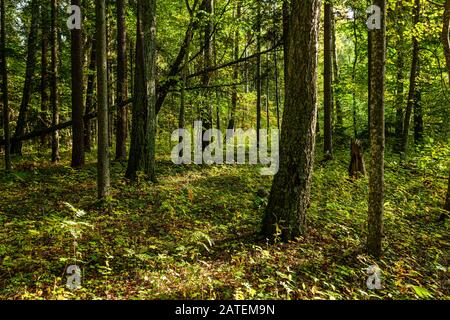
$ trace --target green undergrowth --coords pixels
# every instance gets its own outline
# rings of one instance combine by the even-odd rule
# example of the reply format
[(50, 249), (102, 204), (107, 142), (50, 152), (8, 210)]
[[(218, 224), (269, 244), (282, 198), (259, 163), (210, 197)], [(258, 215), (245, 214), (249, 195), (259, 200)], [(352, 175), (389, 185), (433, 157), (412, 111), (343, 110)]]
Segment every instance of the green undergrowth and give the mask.
[[(96, 172), (93, 154), (89, 156), (86, 168), (79, 171), (70, 168), (67, 153), (59, 164), (54, 165), (37, 156), (15, 161), (15, 172), (0, 177), (0, 298), (7, 299), (286, 299), (449, 299), (449, 220), (441, 221), (443, 199), (446, 189), (448, 149), (439, 146), (429, 150), (425, 147), (407, 161), (400, 162), (398, 155), (387, 154), (386, 163), (386, 198), (385, 207), (384, 254), (380, 261), (375, 261), (365, 254), (368, 179), (349, 180), (347, 170), (349, 157), (346, 151), (338, 152), (334, 160), (327, 163), (316, 162), (307, 234), (289, 243), (270, 243), (258, 234), (272, 179), (260, 175), (257, 166), (175, 166), (165, 157), (158, 158), (158, 184), (149, 183), (140, 175), (138, 183), (131, 183), (124, 178), (125, 163), (112, 163), (112, 197), (103, 203), (96, 202)], [(82, 288), (75, 291), (66, 288), (66, 267), (74, 263), (82, 268)], [(366, 284), (368, 267), (375, 264), (381, 268), (382, 290), (369, 290)]]

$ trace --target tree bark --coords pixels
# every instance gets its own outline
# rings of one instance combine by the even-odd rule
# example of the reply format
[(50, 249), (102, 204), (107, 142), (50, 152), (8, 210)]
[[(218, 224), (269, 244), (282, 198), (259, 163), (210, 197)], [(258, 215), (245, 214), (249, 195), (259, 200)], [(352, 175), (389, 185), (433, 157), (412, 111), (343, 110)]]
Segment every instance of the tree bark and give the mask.
[[(15, 131), (14, 136), (19, 136), (24, 134), (28, 113), (29, 104), (33, 90), (33, 79), (36, 63), (37, 41), (37, 35), (39, 20), (39, 8), (37, 0), (33, 0), (31, 4), (32, 14), (28, 38), (27, 51), (26, 71), (23, 89), (22, 99), (19, 110), (19, 115)], [(22, 142), (13, 142), (11, 146), (11, 153), (22, 155)]]
[[(233, 69), (233, 83), (235, 83), (232, 90), (231, 107), (231, 113), (227, 128), (227, 129), (232, 130), (235, 128), (236, 118), (237, 106), (238, 94), (237, 87), (236, 83), (238, 82), (239, 74), (239, 66), (240, 65), (236, 64)], [(238, 25), (235, 30), (234, 39), (234, 59), (237, 60), (239, 59), (240, 49), (239, 50), (240, 32)], [(239, 20), (241, 15), (241, 10), (240, 1), (238, 1), (236, 5), (236, 13), (235, 18), (237, 24)]]
[(260, 142), (261, 116), (261, 94), (262, 90), (261, 67), (261, 11), (261, 0), (257, 0), (256, 34), (257, 38), (257, 55), (258, 53), (256, 64), (256, 88), (257, 94), (256, 117), (256, 121), (257, 141), (257, 145), (259, 148)]
[(11, 171), (10, 146), (10, 138), (9, 115), (8, 83), (7, 59), (6, 54), (6, 25), (5, 20), (6, 15), (5, 0), (0, 0), (1, 2), (0, 12), (1, 16), (1, 29), (0, 40), (1, 57), (0, 55), (1, 62), (2, 84), (2, 93), (3, 115), (3, 124), (5, 144), (5, 171)]
[(262, 231), (268, 238), (279, 237), (284, 240), (289, 240), (305, 233), (306, 225), (306, 212), (310, 202), (310, 192), (312, 177), (315, 146), (315, 131), (317, 119), (317, 51), (321, 2), (317, 0), (292, 0), (290, 10), (287, 43), (288, 51), (285, 55), (286, 71), (286, 91), (285, 108), (281, 132), (280, 155), (280, 165), (278, 173), (275, 175), (263, 221)]
[[(405, 115), (403, 128), (402, 141), (400, 151), (405, 154), (406, 154), (408, 146), (411, 117), (413, 111), (414, 103), (414, 96), (416, 89), (417, 82), (416, 84), (418, 70), (419, 56), (419, 44), (418, 39), (415, 35), (413, 38), (413, 48), (411, 69), (410, 80), (410, 84), (407, 105)], [(414, 26), (418, 25), (420, 18), (420, 0), (415, 0), (414, 13)]]
[[(58, 0), (52, 0), (51, 5), (51, 33), (50, 37), (51, 55), (50, 89), (50, 102), (52, 113), (52, 126), (56, 126), (59, 122), (59, 112), (58, 89), (58, 46), (58, 31), (57, 22)], [(59, 159), (59, 136), (58, 131), (54, 131), (52, 135), (52, 153), (51, 158), (52, 162), (57, 162)]]
[[(125, 18), (125, 0), (118, 0), (117, 3), (117, 74), (117, 103), (120, 105), (123, 101), (127, 100), (128, 89), (127, 86), (127, 51), (126, 46), (127, 40)], [(116, 149), (116, 160), (122, 161), (126, 159), (127, 153), (126, 155), (127, 125), (127, 121), (128, 115), (127, 108), (123, 107), (118, 110), (117, 115)]]
[(384, 161), (385, 139), (384, 106), (385, 77), (386, 49), (386, 0), (375, 0), (374, 4), (381, 8), (381, 29), (368, 31), (372, 34), (372, 39), (370, 49), (372, 59), (369, 67), (371, 71), (370, 84), (371, 95), (369, 103), (370, 109), (371, 164), (370, 168), (369, 185), (368, 235), (367, 242), (367, 247), (368, 253), (377, 258), (381, 257), (382, 251), (383, 218), (384, 206)]
[[(84, 153), (84, 122), (83, 117), (84, 113), (83, 96), (83, 90), (82, 86), (83, 80), (83, 47), (81, 29), (73, 29), (71, 32), (71, 71), (72, 77), (71, 81), (72, 97), (72, 119), (73, 123), (72, 130), (72, 159), (71, 166), (74, 168), (83, 168), (85, 160)], [(72, 5), (80, 6), (80, 0), (71, 0)]]
[(336, 39), (336, 20), (333, 14), (332, 21), (332, 41), (333, 73), (333, 96), (335, 105), (336, 113), (336, 131), (338, 134), (342, 134), (343, 126), (343, 112), (340, 99), (340, 94), (341, 90), (340, 85), (340, 77), (339, 64), (337, 52)]
[[(85, 109), (85, 114), (88, 115), (93, 112), (94, 104), (93, 99), (94, 95), (96, 64), (96, 43), (95, 39), (92, 39), (91, 51), (90, 56), (89, 70), (87, 82), (86, 96)], [(86, 152), (90, 152), (92, 147), (92, 120), (85, 117), (84, 120), (84, 149)]]
[[(48, 25), (49, 23), (47, 5), (41, 5), (41, 29), (42, 33), (41, 48), (41, 87), (40, 85), (41, 97), (40, 123), (39, 127), (43, 128), (50, 124), (49, 123), (47, 114), (49, 107), (49, 100), (48, 89), (49, 85), (48, 64), (48, 46), (49, 38)], [(45, 136), (41, 136), (41, 144), (44, 145), (46, 140)]]
[(331, 159), (333, 154), (332, 137), (332, 125), (333, 103), (333, 92), (332, 81), (333, 77), (332, 66), (333, 61), (332, 56), (332, 30), (333, 8), (332, 3), (326, 1), (324, 9), (324, 149), (325, 159), (327, 160)]
[(403, 38), (404, 36), (404, 20), (402, 0), (398, 0), (396, 3), (395, 12), (393, 13), (396, 18), (396, 28), (397, 34), (396, 36), (395, 47), (397, 55), (396, 62), (397, 73), (396, 82), (396, 116), (395, 133), (396, 137), (395, 150), (400, 151), (401, 144), (403, 133), (403, 125), (404, 117), (403, 113), (404, 93), (404, 54), (403, 50), (404, 42)]
[(156, 0), (139, 0), (142, 4), (143, 31), (144, 47), (144, 64), (143, 68), (144, 72), (145, 96), (146, 104), (148, 111), (147, 145), (146, 150), (145, 172), (149, 181), (156, 182), (155, 168), (156, 138), (156, 63)]
[(109, 150), (108, 135), (108, 110), (107, 65), (107, 50), (106, 27), (106, 8), (105, 0), (96, 0), (96, 42), (97, 48), (96, 52), (97, 68), (97, 82), (98, 130), (98, 166), (97, 170), (98, 198), (103, 199), (110, 195), (110, 190)]

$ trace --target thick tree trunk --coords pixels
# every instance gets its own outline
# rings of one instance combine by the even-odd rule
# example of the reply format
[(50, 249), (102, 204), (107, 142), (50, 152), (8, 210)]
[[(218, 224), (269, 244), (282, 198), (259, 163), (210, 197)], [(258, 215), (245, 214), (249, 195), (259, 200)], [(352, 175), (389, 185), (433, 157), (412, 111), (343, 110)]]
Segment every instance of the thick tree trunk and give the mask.
[(333, 77), (332, 66), (332, 30), (333, 8), (332, 3), (326, 1), (324, 9), (324, 149), (325, 159), (331, 159), (333, 154), (332, 137), (332, 125), (333, 103), (333, 94), (332, 81)]
[(96, 52), (97, 68), (97, 82), (98, 130), (98, 155), (97, 174), (98, 196), (99, 199), (103, 199), (110, 195), (110, 181), (109, 158), (108, 129), (108, 91), (107, 84), (107, 50), (106, 27), (106, 8), (105, 0), (96, 0), (96, 42), (97, 48)]
[[(407, 105), (404, 120), (402, 140), (400, 151), (405, 154), (406, 154), (408, 146), (411, 117), (413, 111), (414, 103), (414, 95), (416, 91), (416, 84), (418, 70), (419, 56), (419, 43), (417, 37), (413, 36), (413, 46), (412, 61), (410, 79), (410, 84)], [(415, 27), (419, 22), (420, 18), (420, 0), (415, 0), (414, 15), (414, 23)]]
[[(59, 45), (58, 44), (58, 26), (57, 22), (58, 14), (57, 15), (58, 7), (58, 0), (52, 0), (51, 5), (51, 33), (50, 37), (51, 55), (50, 89), (50, 102), (52, 113), (52, 126), (56, 126), (59, 122), (59, 113), (58, 90), (58, 54), (57, 54)], [(52, 135), (52, 152), (51, 159), (53, 163), (59, 160), (59, 136), (58, 131), (54, 131)]]
[(315, 144), (315, 132), (317, 117), (317, 50), (321, 2), (317, 0), (292, 0), (290, 9), (289, 28), (287, 40), (289, 48), (285, 55), (286, 71), (286, 93), (285, 108), (281, 132), (280, 155), (280, 166), (273, 183), (263, 222), (262, 232), (268, 237), (279, 237), (284, 240), (288, 240), (305, 233), (306, 223), (306, 212), (310, 202), (310, 191), (312, 178)]
[(5, 19), (6, 15), (5, 8), (5, 0), (0, 0), (1, 2), (0, 8), (1, 20), (0, 48), (1, 52), (0, 52), (2, 80), (2, 93), (3, 115), (3, 124), (5, 144), (5, 171), (11, 171), (10, 148), (10, 137), (9, 116), (8, 83), (7, 63), (6, 52), (6, 27)]
[[(28, 115), (28, 110), (29, 104), (33, 90), (33, 78), (36, 64), (37, 42), (37, 36), (39, 20), (39, 8), (37, 0), (33, 0), (31, 4), (32, 14), (30, 28), (28, 38), (26, 71), (23, 89), (22, 99), (19, 110), (19, 116), (18, 118), (14, 136), (20, 136), (24, 134), (26, 124)], [(11, 146), (11, 153), (22, 155), (22, 142), (13, 142)]]
[[(72, 77), (71, 81), (72, 87), (72, 119), (73, 123), (72, 130), (72, 159), (71, 166), (74, 168), (83, 168), (85, 160), (84, 153), (84, 122), (83, 117), (84, 113), (83, 96), (83, 89), (81, 84), (83, 83), (83, 60), (82, 56), (83, 52), (83, 47), (81, 29), (73, 29), (71, 32), (71, 71)], [(71, 4), (74, 5), (80, 6), (80, 0), (71, 0)]]
[(384, 205), (384, 161), (385, 139), (384, 106), (385, 76), (386, 42), (386, 0), (375, 0), (375, 4), (381, 8), (381, 29), (369, 31), (372, 35), (370, 50), (372, 57), (370, 67), (371, 72), (370, 83), (371, 94), (369, 103), (370, 107), (370, 114), (371, 160), (369, 183), (368, 233), (367, 244), (368, 253), (377, 258), (381, 257), (382, 249), (383, 219)]
[(137, 172), (145, 168), (145, 156), (148, 120), (148, 113), (146, 101), (143, 69), (144, 61), (144, 52), (142, 24), (142, 16), (141, 7), (138, 3), (137, 13), (136, 34), (136, 46), (134, 92), (132, 110), (132, 121), (131, 142), (129, 154), (127, 170), (125, 175), (128, 179), (135, 180), (137, 177)]
[(366, 171), (364, 157), (362, 147), (362, 142), (359, 140), (352, 139), (351, 146), (351, 159), (349, 169), (349, 176), (352, 178), (357, 178), (361, 176), (365, 176), (366, 175)]
[[(127, 100), (128, 89), (127, 86), (127, 60), (126, 62), (127, 52), (126, 45), (127, 41), (125, 19), (125, 0), (118, 0), (117, 3), (117, 53), (117, 103), (120, 105), (123, 101)], [(122, 161), (126, 159), (127, 153), (126, 155), (127, 125), (127, 121), (128, 115), (127, 108), (123, 107), (118, 110), (117, 115), (116, 149), (116, 160)]]

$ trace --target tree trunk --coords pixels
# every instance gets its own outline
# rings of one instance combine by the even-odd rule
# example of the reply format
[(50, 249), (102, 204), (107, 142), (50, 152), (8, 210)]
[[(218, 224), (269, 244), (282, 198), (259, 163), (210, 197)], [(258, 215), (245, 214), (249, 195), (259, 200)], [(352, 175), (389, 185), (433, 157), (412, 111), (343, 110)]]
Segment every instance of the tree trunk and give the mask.
[[(83, 116), (84, 112), (83, 99), (83, 89), (81, 84), (83, 83), (83, 60), (82, 56), (83, 52), (83, 47), (81, 30), (77, 29), (73, 29), (71, 32), (71, 52), (72, 96), (72, 119), (73, 123), (72, 130), (72, 161), (71, 166), (74, 168), (83, 168), (85, 160), (84, 153), (84, 123)], [(71, 0), (72, 5), (80, 6), (80, 0)]]
[(145, 165), (145, 155), (147, 134), (148, 116), (148, 112), (146, 102), (143, 68), (144, 62), (144, 56), (142, 24), (142, 13), (140, 4), (138, 4), (137, 12), (136, 33), (136, 46), (134, 92), (132, 110), (132, 121), (131, 142), (129, 154), (127, 170), (125, 175), (128, 179), (135, 180), (137, 177), (137, 171), (144, 169)]
[(404, 56), (403, 47), (404, 43), (403, 39), (404, 35), (404, 20), (402, 0), (398, 0), (396, 3), (395, 11), (397, 35), (395, 44), (397, 56), (396, 65), (397, 70), (396, 85), (396, 122), (395, 129), (396, 141), (395, 148), (398, 152), (400, 150), (403, 132), (403, 119), (404, 89), (404, 66), (405, 68), (404, 60)]
[(273, 183), (263, 222), (262, 232), (268, 237), (279, 237), (284, 240), (289, 240), (305, 233), (306, 225), (306, 212), (310, 202), (310, 191), (312, 178), (315, 144), (315, 132), (317, 117), (317, 51), (321, 2), (317, 0), (292, 0), (289, 14), (288, 51), (285, 55), (286, 71), (286, 89), (285, 108), (281, 132), (280, 155), (280, 166)]
[[(49, 103), (48, 86), (49, 82), (48, 69), (48, 55), (47, 57), (48, 49), (49, 32), (48, 27), (49, 22), (48, 15), (48, 7), (45, 5), (41, 5), (41, 29), (42, 33), (41, 48), (41, 87), (40, 85), (41, 97), (40, 123), (39, 127), (43, 128), (48, 126), (49, 124), (47, 113), (49, 108)], [(41, 144), (44, 145), (46, 141), (45, 136), (41, 136)]]
[(0, 0), (1, 2), (0, 12), (1, 16), (1, 29), (0, 40), (1, 57), (0, 55), (1, 62), (2, 84), (2, 93), (3, 115), (3, 124), (5, 144), (5, 171), (11, 171), (10, 148), (10, 134), (9, 119), (8, 80), (7, 66), (6, 47), (6, 40), (7, 42), (6, 33), (5, 20), (6, 15), (5, 8), (5, 0)]
[[(28, 39), (27, 52), (26, 72), (23, 89), (22, 99), (19, 110), (19, 115), (15, 131), (14, 136), (20, 136), (24, 134), (28, 113), (29, 104), (33, 90), (33, 79), (36, 63), (37, 41), (37, 36), (39, 20), (39, 8), (37, 0), (33, 0), (31, 4), (32, 14), (30, 27)], [(13, 142), (11, 146), (11, 153), (22, 155), (22, 142)]]
[(367, 245), (368, 253), (377, 258), (381, 257), (382, 249), (383, 217), (384, 207), (384, 161), (385, 139), (384, 106), (385, 76), (386, 42), (386, 0), (375, 0), (375, 4), (381, 8), (381, 29), (369, 31), (372, 35), (370, 50), (372, 57), (370, 67), (371, 72), (370, 83), (371, 94), (369, 103), (370, 107), (370, 114), (371, 160), (369, 184), (368, 234)]
[(333, 86), (334, 84), (333, 96), (335, 104), (336, 114), (336, 131), (338, 134), (342, 134), (343, 126), (343, 112), (340, 99), (340, 77), (338, 57), (337, 53), (336, 40), (336, 20), (333, 14), (332, 21), (332, 41), (333, 73)]
[[(58, 15), (57, 13), (58, 9), (58, 0), (52, 0), (51, 5), (51, 33), (50, 37), (51, 55), (50, 89), (50, 102), (52, 113), (52, 126), (56, 126), (59, 122), (59, 112), (58, 89), (58, 53), (58, 25), (57, 21)], [(59, 160), (59, 136), (58, 131), (54, 131), (52, 135), (52, 152), (51, 159), (53, 163)]]
[[(128, 90), (127, 85), (127, 52), (126, 45), (127, 41), (125, 19), (125, 0), (117, 0), (117, 49), (118, 53), (117, 56), (117, 104), (120, 104), (127, 99)], [(117, 111), (117, 121), (116, 144), (116, 160), (122, 161), (126, 159), (127, 153), (126, 155), (127, 125), (127, 121), (128, 115), (127, 108), (123, 107)]]
[(139, 0), (141, 3), (142, 9), (144, 50), (144, 67), (143, 65), (144, 74), (145, 94), (146, 104), (148, 111), (147, 147), (146, 152), (147, 158), (145, 164), (145, 173), (150, 181), (156, 182), (155, 168), (156, 138), (156, 64), (156, 0)]
[(417, 87), (414, 96), (414, 140), (415, 144), (420, 144), (423, 140), (423, 130), (424, 126), (423, 119), (423, 111), (421, 97), (421, 89)]
[[(353, 28), (354, 44), (354, 57), (352, 69), (352, 82), (354, 86), (352, 93), (352, 107), (353, 129), (353, 135), (356, 140), (358, 134), (357, 121), (356, 117), (357, 115), (356, 90), (356, 70), (359, 57), (357, 27), (356, 10), (354, 10)], [(368, 58), (369, 66), (371, 62), (371, 53), (369, 49)], [(371, 38), (372, 36), (370, 32), (368, 38), (369, 47), (370, 49)], [(369, 80), (370, 82), (371, 71), (369, 67)], [(368, 115), (369, 121), (369, 127), (370, 125), (370, 110)], [(370, 96), (371, 92), (369, 87), (369, 102), (370, 100)]]
[(256, 117), (257, 145), (259, 148), (260, 142), (261, 117), (261, 94), (262, 90), (261, 67), (261, 54), (260, 56), (261, 50), (261, 0), (257, 0), (256, 35), (257, 33), (257, 55), (258, 53), (256, 64), (256, 82), (257, 100), (256, 113), (257, 111)]
[(332, 67), (332, 30), (333, 8), (332, 3), (326, 1), (324, 9), (324, 149), (325, 159), (331, 159), (333, 154), (332, 137), (332, 121), (333, 105), (332, 80), (333, 76)]
[(107, 50), (106, 27), (106, 8), (105, 0), (96, 0), (96, 42), (97, 48), (96, 52), (97, 68), (97, 95), (98, 117), (98, 166), (97, 170), (98, 198), (103, 199), (110, 195), (110, 190), (109, 150), (108, 137), (108, 109), (107, 74)]
[[(446, 0), (444, 7), (445, 8), (444, 12), (443, 23), (442, 37), (441, 35), (446, 61), (446, 63), (449, 79), (450, 82), (450, 40), (449, 36), (450, 24), (450, 0)], [(450, 175), (449, 177), (448, 188), (447, 192), (445, 205), (444, 208), (445, 210), (450, 211)]]
[[(406, 154), (408, 146), (409, 134), (411, 120), (411, 116), (413, 111), (414, 103), (414, 94), (416, 90), (416, 82), (418, 70), (419, 56), (419, 44), (418, 40), (415, 35), (413, 38), (413, 46), (412, 61), (410, 79), (410, 84), (407, 105), (405, 115), (403, 128), (402, 141), (400, 151), (405, 154)], [(414, 15), (414, 26), (418, 25), (420, 18), (420, 0), (415, 0)]]
[(448, 183), (448, 187), (444, 209), (450, 212), (450, 177), (449, 175)]
[[(239, 77), (239, 64), (236, 64), (233, 68), (233, 83), (231, 105), (232, 103), (231, 109), (231, 113), (227, 129), (232, 130), (235, 128), (236, 119), (237, 103), (238, 97), (237, 84)], [(238, 61), (240, 52), (239, 53), (240, 30), (238, 26), (236, 27), (234, 38), (234, 59)], [(235, 19), (237, 24), (240, 18), (241, 14), (241, 8), (239, 0), (236, 5), (236, 12)]]
[(352, 139), (351, 146), (351, 160), (349, 168), (349, 176), (352, 178), (357, 178), (361, 176), (365, 176), (366, 175), (366, 171), (364, 158), (361, 141), (359, 140)]
[[(87, 83), (86, 95), (85, 110), (85, 114), (87, 115), (93, 112), (94, 102), (93, 102), (95, 82), (96, 60), (96, 43), (95, 39), (92, 39), (91, 52), (90, 56), (89, 71)], [(84, 118), (84, 149), (87, 153), (91, 151), (92, 143), (92, 120)]]

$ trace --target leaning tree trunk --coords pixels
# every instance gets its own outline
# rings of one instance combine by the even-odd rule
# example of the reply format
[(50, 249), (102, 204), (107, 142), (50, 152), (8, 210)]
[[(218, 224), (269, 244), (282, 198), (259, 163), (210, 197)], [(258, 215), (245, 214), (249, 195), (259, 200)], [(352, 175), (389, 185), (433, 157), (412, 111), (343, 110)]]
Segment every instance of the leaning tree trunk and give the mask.
[(3, 124), (5, 144), (5, 171), (11, 171), (10, 148), (10, 132), (9, 121), (8, 88), (7, 60), (6, 57), (6, 38), (5, 19), (6, 15), (5, 8), (5, 0), (1, 0), (1, 4), (0, 9), (1, 13), (1, 31), (0, 38), (1, 42), (0, 47), (1, 52), (0, 52), (2, 80), (2, 93), (3, 115)]
[(333, 86), (332, 81), (333, 77), (332, 66), (333, 61), (332, 56), (332, 30), (333, 8), (332, 3), (326, 1), (324, 9), (324, 149), (325, 159), (328, 160), (332, 158), (333, 151), (332, 142), (332, 124), (333, 102)]
[[(125, 19), (125, 0), (117, 0), (117, 51), (118, 51), (117, 58), (117, 104), (120, 105), (123, 101), (127, 100), (127, 94), (128, 90), (127, 85), (127, 59), (126, 61), (127, 54), (126, 45), (127, 41)], [(127, 121), (128, 115), (127, 108), (123, 107), (118, 110), (117, 115), (116, 149), (116, 160), (120, 160), (122, 161), (126, 159)]]
[(110, 195), (110, 181), (109, 158), (108, 127), (108, 110), (107, 65), (107, 50), (106, 27), (106, 8), (105, 0), (96, 0), (96, 42), (97, 48), (96, 53), (97, 59), (97, 95), (98, 117), (98, 155), (97, 174), (98, 196), (99, 199), (103, 199)]
[[(39, 8), (36, 0), (31, 3), (32, 15), (30, 29), (28, 38), (26, 71), (23, 89), (22, 99), (19, 110), (19, 115), (14, 135), (15, 137), (23, 135), (24, 133), (27, 120), (28, 110), (29, 104), (33, 90), (33, 79), (36, 63), (37, 41), (37, 36), (39, 20)], [(11, 153), (22, 155), (22, 142), (13, 142), (11, 148)]]
[[(411, 121), (411, 116), (413, 111), (414, 103), (414, 95), (416, 91), (418, 67), (419, 59), (419, 44), (418, 39), (415, 35), (413, 38), (413, 46), (412, 61), (410, 79), (410, 84), (407, 105), (405, 115), (403, 128), (402, 141), (400, 151), (405, 154), (406, 154), (408, 146), (410, 125)], [(414, 17), (414, 23), (415, 27), (419, 22), (420, 18), (420, 0), (415, 0)]]
[(289, 17), (289, 29), (287, 39), (289, 50), (285, 52), (286, 74), (286, 89), (285, 108), (281, 132), (280, 157), (280, 166), (273, 183), (263, 222), (262, 232), (268, 237), (279, 237), (284, 240), (288, 240), (305, 233), (306, 223), (306, 213), (310, 200), (310, 191), (312, 178), (315, 144), (315, 131), (317, 119), (317, 50), (321, 4), (320, 0), (292, 0)]
[(381, 29), (368, 31), (372, 34), (372, 39), (370, 49), (372, 59), (369, 67), (371, 71), (370, 84), (371, 93), (369, 102), (370, 110), (371, 162), (369, 181), (369, 199), (367, 248), (369, 253), (378, 259), (381, 256), (382, 250), (383, 215), (384, 209), (384, 161), (385, 139), (384, 106), (385, 74), (386, 42), (386, 0), (375, 0), (375, 5), (381, 8)]
[[(72, 159), (71, 166), (74, 168), (83, 168), (85, 160), (84, 151), (84, 123), (83, 116), (84, 112), (83, 99), (83, 89), (81, 84), (83, 83), (83, 60), (82, 56), (83, 52), (83, 47), (81, 29), (73, 29), (71, 32), (71, 70), (72, 78), (71, 83), (72, 87), (72, 119), (73, 123), (72, 130)], [(80, 6), (80, 0), (71, 0), (72, 5)]]

